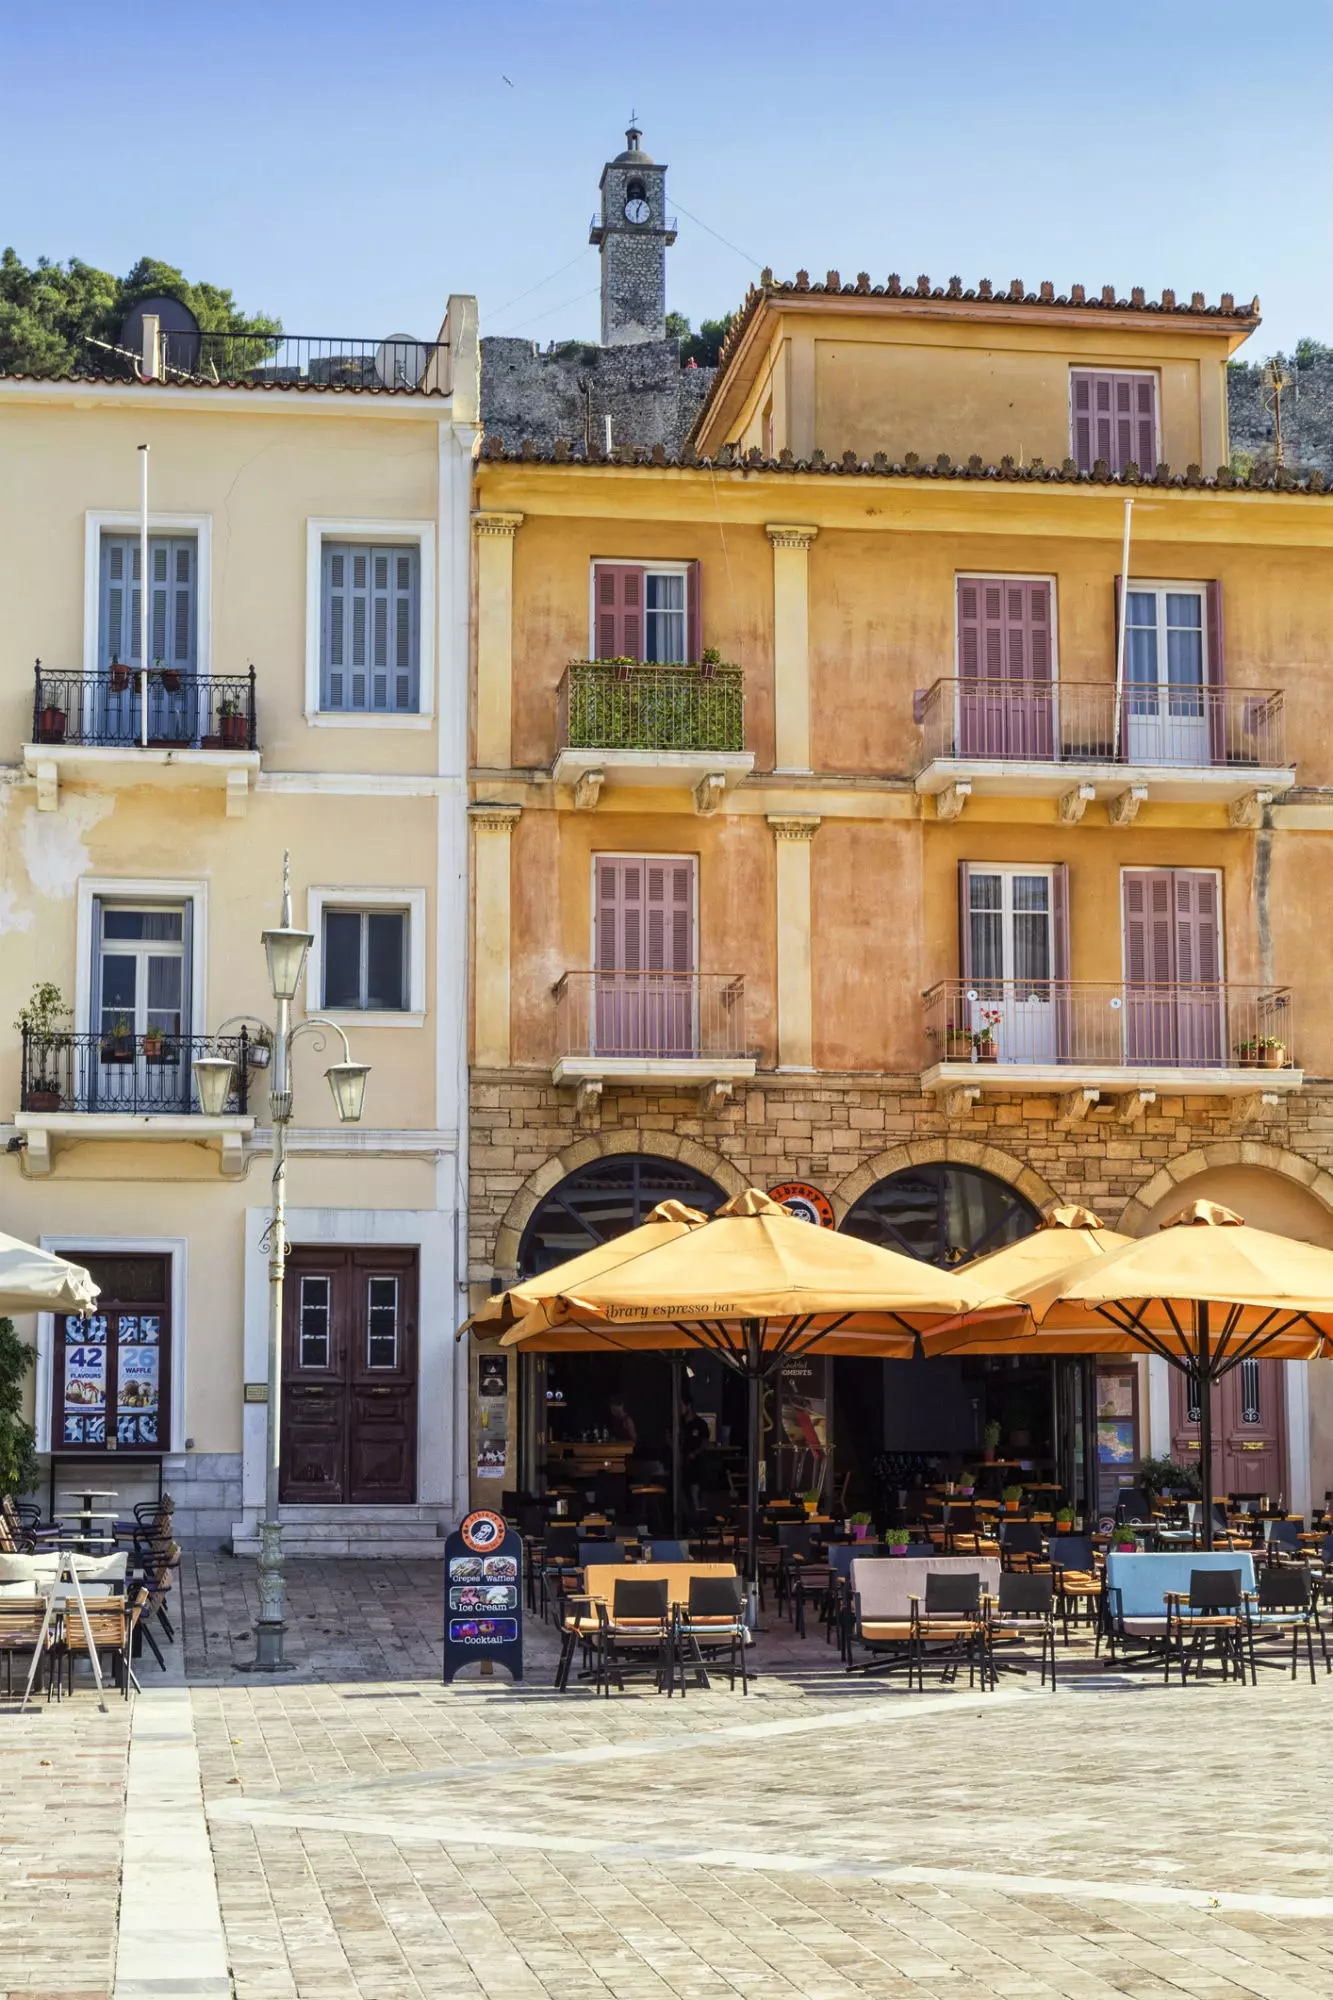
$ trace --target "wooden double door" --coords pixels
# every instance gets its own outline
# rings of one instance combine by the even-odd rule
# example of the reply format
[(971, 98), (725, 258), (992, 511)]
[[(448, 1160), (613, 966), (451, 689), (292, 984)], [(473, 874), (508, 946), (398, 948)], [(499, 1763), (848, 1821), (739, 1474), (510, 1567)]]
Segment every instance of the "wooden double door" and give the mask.
[(297, 1247), (289, 1251), (285, 1274), (281, 1432), (281, 1500), (290, 1503), (411, 1503), (416, 1493), (418, 1271), (416, 1250)]
[[(1229, 1493), (1266, 1495), (1274, 1501), (1288, 1490), (1283, 1365), (1280, 1361), (1251, 1359), (1230, 1370), (1213, 1390), (1213, 1491), (1218, 1496)], [(1170, 1385), (1172, 1455), (1178, 1462), (1198, 1463), (1200, 1446), (1198, 1388), (1192, 1379), (1173, 1367)]]

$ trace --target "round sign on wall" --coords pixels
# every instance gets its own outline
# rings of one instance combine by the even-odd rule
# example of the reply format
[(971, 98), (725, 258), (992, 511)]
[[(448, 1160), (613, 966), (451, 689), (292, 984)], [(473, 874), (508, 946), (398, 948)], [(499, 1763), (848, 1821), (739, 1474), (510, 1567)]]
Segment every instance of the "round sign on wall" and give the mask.
[(460, 1531), (465, 1545), (476, 1554), (488, 1552), (503, 1544), (506, 1532), (504, 1520), (498, 1513), (485, 1510), (471, 1512), (462, 1522)]
[(794, 1217), (830, 1229), (836, 1226), (833, 1208), (826, 1195), (813, 1185), (797, 1181), (792, 1181), (774, 1186), (768, 1191), (772, 1199), (784, 1205)]

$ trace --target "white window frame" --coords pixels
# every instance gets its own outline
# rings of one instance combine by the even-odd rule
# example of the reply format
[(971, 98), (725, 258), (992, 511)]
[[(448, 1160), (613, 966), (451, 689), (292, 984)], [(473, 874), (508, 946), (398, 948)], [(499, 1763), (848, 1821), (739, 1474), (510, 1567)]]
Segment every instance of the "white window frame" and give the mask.
[[(597, 659), (596, 614), (596, 571), (599, 566), (610, 565), (642, 568), (646, 579), (648, 575), (679, 575), (685, 579), (685, 652), (688, 652), (690, 632), (690, 582), (692, 563), (687, 560), (657, 560), (632, 556), (601, 555), (590, 559), (588, 586), (588, 660)], [(647, 609), (645, 588), (645, 602), (642, 610), (644, 646), (647, 638)]]
[(953, 580), (953, 676), (956, 683), (961, 679), (961, 665), (958, 590), (959, 581), (1041, 583), (1049, 587), (1051, 609), (1050, 632), (1051, 656), (1051, 683), (1059, 681), (1059, 620), (1058, 579), (1055, 573), (1002, 571), (998, 572), (972, 568), (955, 569)]
[[(149, 535), (194, 536), (196, 541), (196, 675), (201, 678), (212, 673), (212, 515), (149, 511)], [(85, 514), (83, 660), (83, 676), (95, 677), (99, 670), (99, 630), (101, 583), (101, 545), (104, 532), (137, 534), (141, 525), (138, 510), (88, 510)]]
[[(1165, 652), (1160, 642), (1167, 628), (1162, 622), (1164, 612), (1161, 600), (1166, 593), (1193, 594), (1199, 596), (1201, 612), (1201, 652), (1204, 690), (1214, 687), (1209, 638), (1208, 580), (1179, 580), (1144, 578), (1131, 576), (1124, 585), (1125, 605), (1116, 607), (1119, 614), (1127, 611), (1127, 596), (1136, 591), (1156, 593), (1158, 599), (1159, 673), (1165, 663)], [(1128, 659), (1128, 649), (1126, 645), (1126, 663)]]
[[(369, 888), (357, 885), (313, 885), (307, 892), (307, 930), (314, 934), (307, 958), (306, 981), (306, 1015), (321, 1014), (334, 1021), (366, 1027), (424, 1027), (426, 1016), (426, 890), (422, 888)], [(407, 982), (408, 1007), (403, 1010), (370, 1010), (325, 1008), (322, 1003), (323, 979), (323, 916), (326, 908), (403, 911), (408, 916)]]
[(1128, 367), (1116, 362), (1080, 360), (1070, 360), (1067, 369), (1067, 420), (1066, 435), (1069, 457), (1075, 457), (1075, 417), (1072, 381), (1074, 373), (1105, 373), (1147, 378), (1156, 382), (1154, 403), (1154, 462), (1152, 467), (1139, 467), (1145, 481), (1155, 473), (1157, 464), (1162, 461), (1162, 437), (1163, 421), (1161, 369)]
[[(1039, 877), (1046, 880), (1048, 887), (1047, 921), (1049, 981), (1056, 982), (1055, 892), (1054, 888), (1055, 864), (996, 862), (982, 860), (968, 863), (968, 907), (964, 914), (968, 927), (970, 946), (972, 909), (971, 896), (972, 885), (978, 875), (998, 876), (1002, 881), (1000, 914), (1002, 922), (1002, 956), (1010, 959), (1010, 970), (1000, 975), (1004, 984), (1038, 985), (1044, 983), (1037, 979), (1019, 981), (1012, 965), (1014, 939), (1013, 930), (1013, 884), (1016, 877)], [(986, 975), (978, 974), (974, 964), (972, 978), (974, 983), (986, 983)]]
[[(163, 1255), (170, 1259), (171, 1359), (171, 1391), (167, 1439), (161, 1449), (162, 1458), (185, 1450), (187, 1373), (189, 1348), (187, 1322), (189, 1239), (185, 1237), (103, 1236), (89, 1233), (41, 1234), (38, 1246), (61, 1256), (80, 1251), (92, 1255)], [(55, 1352), (54, 1313), (40, 1312), (37, 1316), (37, 1354), (34, 1421), (37, 1434), (36, 1451), (64, 1456), (51, 1437), (52, 1378)]]
[(97, 898), (132, 903), (153, 902), (187, 904), (190, 914), (190, 965), (191, 983), (188, 1034), (194, 1039), (208, 1034), (207, 989), (208, 884), (202, 880), (173, 880), (120, 877), (80, 877), (76, 888), (76, 953), (74, 1031), (82, 1035), (98, 1031), (101, 1023), (95, 1019), (92, 974), (94, 955), (94, 915)]
[[(362, 729), (427, 729), (434, 726), (435, 703), (436, 542), (434, 521), (308, 517), (306, 523), (306, 601), (305, 718), (308, 726)], [(331, 541), (391, 545), (416, 544), (419, 551), (419, 622), (418, 709), (413, 712), (332, 712), (321, 709), (321, 662), (324, 543)]]

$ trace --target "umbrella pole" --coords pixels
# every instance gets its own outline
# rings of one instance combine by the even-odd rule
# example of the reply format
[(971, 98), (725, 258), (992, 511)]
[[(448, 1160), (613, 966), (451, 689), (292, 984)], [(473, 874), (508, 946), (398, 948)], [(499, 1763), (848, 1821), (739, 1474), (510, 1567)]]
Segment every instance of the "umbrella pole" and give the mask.
[(757, 1579), (758, 1510), (758, 1474), (761, 1449), (762, 1361), (762, 1336), (759, 1321), (748, 1321), (745, 1325), (747, 1389), (748, 1393), (747, 1542), (747, 1580), (753, 1584)]
[(1096, 1357), (1082, 1356), (1078, 1388), (1082, 1397), (1082, 1421), (1084, 1513), (1084, 1533), (1095, 1533), (1100, 1512), (1100, 1467), (1097, 1426)]
[(1212, 1390), (1212, 1371), (1210, 1345), (1209, 1305), (1205, 1300), (1197, 1303), (1198, 1353), (1198, 1382), (1200, 1405), (1200, 1465), (1203, 1535), (1203, 1548), (1210, 1551), (1213, 1547)]

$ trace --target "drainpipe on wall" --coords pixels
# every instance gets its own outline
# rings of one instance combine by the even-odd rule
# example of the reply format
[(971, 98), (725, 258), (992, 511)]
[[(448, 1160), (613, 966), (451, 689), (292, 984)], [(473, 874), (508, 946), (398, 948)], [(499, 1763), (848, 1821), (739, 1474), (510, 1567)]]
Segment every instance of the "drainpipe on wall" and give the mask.
[(1119, 631), (1118, 636), (1112, 742), (1112, 756), (1118, 752), (1121, 736), (1127, 638), (1127, 600), (1130, 570), (1131, 527), (1133, 500), (1127, 497), (1124, 502)]

